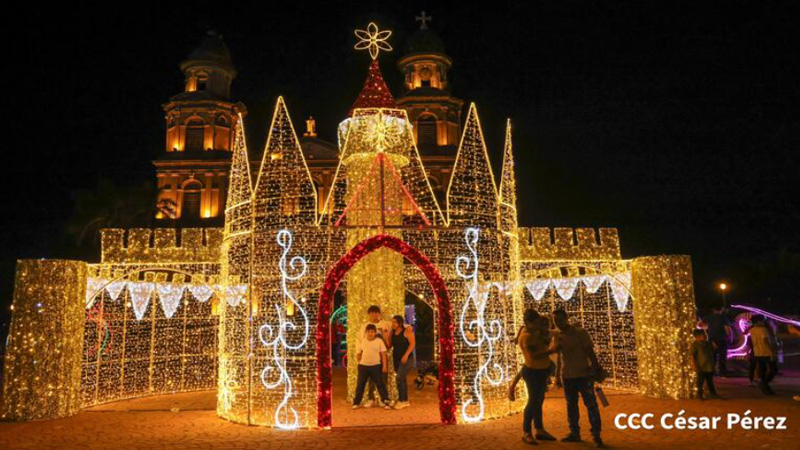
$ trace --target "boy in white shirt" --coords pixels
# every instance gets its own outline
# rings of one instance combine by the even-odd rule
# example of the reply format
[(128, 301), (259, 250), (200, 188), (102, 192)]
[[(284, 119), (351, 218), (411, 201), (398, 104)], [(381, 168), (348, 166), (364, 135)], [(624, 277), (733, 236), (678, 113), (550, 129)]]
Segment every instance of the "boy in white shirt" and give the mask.
[(368, 379), (371, 380), (376, 386), (385, 409), (391, 409), (388, 393), (384, 380), (388, 368), (386, 355), (387, 349), (383, 339), (376, 336), (376, 328), (374, 324), (368, 324), (366, 327), (366, 338), (362, 340), (357, 356), (358, 360), (358, 374), (356, 391), (353, 403), (353, 409), (358, 409), (362, 400)]
[[(368, 320), (361, 328), (359, 338), (356, 342), (356, 353), (360, 352), (361, 348), (360, 346), (363, 341), (367, 337), (367, 333), (366, 329), (368, 325), (373, 325), (376, 330), (376, 337), (383, 340), (388, 347), (390, 336), (391, 324), (387, 321), (382, 319), (381, 308), (376, 305), (370, 305), (367, 311), (368, 315)], [(373, 406), (377, 406), (375, 399), (375, 384), (369, 379), (366, 390), (368, 400), (364, 406), (368, 408)], [(388, 386), (388, 373), (384, 372), (382, 376), (384, 384)]]

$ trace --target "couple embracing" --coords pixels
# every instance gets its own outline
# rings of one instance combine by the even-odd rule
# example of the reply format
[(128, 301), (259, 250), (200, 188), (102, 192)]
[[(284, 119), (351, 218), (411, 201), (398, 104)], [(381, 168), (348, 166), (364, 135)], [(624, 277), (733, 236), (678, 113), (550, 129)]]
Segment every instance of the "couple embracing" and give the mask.
[(510, 396), (513, 401), (516, 384), (522, 377), (528, 390), (528, 401), (524, 410), (523, 441), (529, 444), (537, 444), (537, 440), (544, 441), (555, 441), (554, 437), (545, 430), (543, 422), (543, 405), (549, 377), (556, 371), (549, 355), (557, 353), (560, 357), (560, 374), (556, 373), (556, 378), (561, 377), (564, 389), (570, 433), (560, 441), (565, 442), (581, 442), (579, 422), (578, 397), (582, 397), (588, 413), (593, 439), (597, 447), (605, 447), (600, 436), (601, 422), (599, 410), (594, 391), (594, 382), (603, 380), (605, 373), (598, 361), (589, 335), (585, 330), (570, 323), (567, 313), (562, 308), (553, 312), (553, 318), (557, 331), (551, 335), (549, 319), (532, 309), (527, 309), (524, 314), (524, 325), (518, 336), (518, 343), (524, 357), (524, 365), (511, 385)]

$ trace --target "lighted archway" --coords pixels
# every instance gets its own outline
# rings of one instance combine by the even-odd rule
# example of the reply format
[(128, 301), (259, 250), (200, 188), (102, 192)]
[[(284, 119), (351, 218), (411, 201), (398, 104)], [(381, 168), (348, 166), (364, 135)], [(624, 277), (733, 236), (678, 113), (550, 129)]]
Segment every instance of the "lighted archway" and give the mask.
[(318, 427), (329, 428), (332, 424), (332, 374), (330, 346), (330, 318), (334, 295), (340, 282), (351, 268), (359, 261), (369, 254), (381, 248), (387, 248), (400, 254), (413, 263), (422, 271), (432, 288), (437, 301), (439, 340), (439, 400), (440, 416), (442, 424), (454, 424), (456, 420), (456, 405), (454, 379), (453, 329), (449, 295), (442, 277), (433, 263), (415, 248), (395, 237), (387, 235), (376, 235), (359, 243), (337, 262), (328, 273), (322, 287), (319, 298), (316, 338), (317, 379), (318, 387)]

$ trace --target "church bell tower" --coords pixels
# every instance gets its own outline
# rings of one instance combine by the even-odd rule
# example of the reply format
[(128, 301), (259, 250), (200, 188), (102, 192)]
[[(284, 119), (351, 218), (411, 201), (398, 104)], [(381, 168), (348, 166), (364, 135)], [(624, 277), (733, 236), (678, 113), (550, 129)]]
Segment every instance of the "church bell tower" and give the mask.
[(191, 225), (206, 224), (222, 218), (224, 211), (228, 175), (234, 138), (234, 128), (240, 115), (245, 116), (246, 110), (243, 104), (232, 102), (230, 98), (231, 83), (238, 73), (232, 62), (230, 51), (220, 35), (212, 31), (207, 33), (201, 42), (180, 65), (184, 78), (184, 90), (170, 99), (164, 106), (166, 125), (166, 138), (164, 151), (155, 162), (160, 200), (173, 203), (174, 217), (164, 217), (163, 211), (156, 214), (159, 219), (176, 219), (181, 223)]
[(421, 23), (420, 27), (408, 40), (405, 53), (398, 61), (398, 66), (404, 76), (405, 92), (397, 102), (400, 107), (406, 109), (414, 127), (417, 145), (423, 155), (432, 155), (453, 154), (460, 138), (460, 129), (463, 101), (451, 95), (448, 73), (454, 61), (445, 52), (444, 44), (436, 34), (428, 28), (428, 24), (433, 18), (423, 13), (415, 19)]

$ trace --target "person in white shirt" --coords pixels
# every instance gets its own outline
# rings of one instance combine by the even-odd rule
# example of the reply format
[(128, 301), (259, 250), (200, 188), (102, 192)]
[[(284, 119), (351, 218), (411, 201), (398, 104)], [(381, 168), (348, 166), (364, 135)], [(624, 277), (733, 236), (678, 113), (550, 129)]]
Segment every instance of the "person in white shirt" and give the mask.
[[(356, 343), (356, 353), (361, 351), (361, 344), (367, 336), (367, 327), (372, 324), (376, 330), (376, 337), (382, 339), (384, 344), (388, 346), (388, 340), (390, 339), (391, 327), (390, 323), (382, 319), (381, 310), (379, 306), (375, 305), (371, 305), (367, 310), (368, 316), (368, 320), (361, 328), (360, 337)], [(375, 385), (370, 379), (367, 384), (367, 402), (364, 406), (368, 408), (377, 405), (375, 398)], [(382, 375), (383, 379), (384, 385), (388, 386), (388, 375), (385, 371)]]
[(362, 400), (368, 379), (371, 380), (376, 386), (383, 404), (386, 409), (391, 409), (388, 393), (384, 379), (387, 373), (388, 367), (386, 353), (387, 349), (383, 339), (376, 336), (376, 328), (374, 324), (367, 324), (366, 329), (367, 337), (362, 340), (357, 356), (358, 360), (358, 374), (356, 391), (353, 403), (353, 409), (358, 409)]

